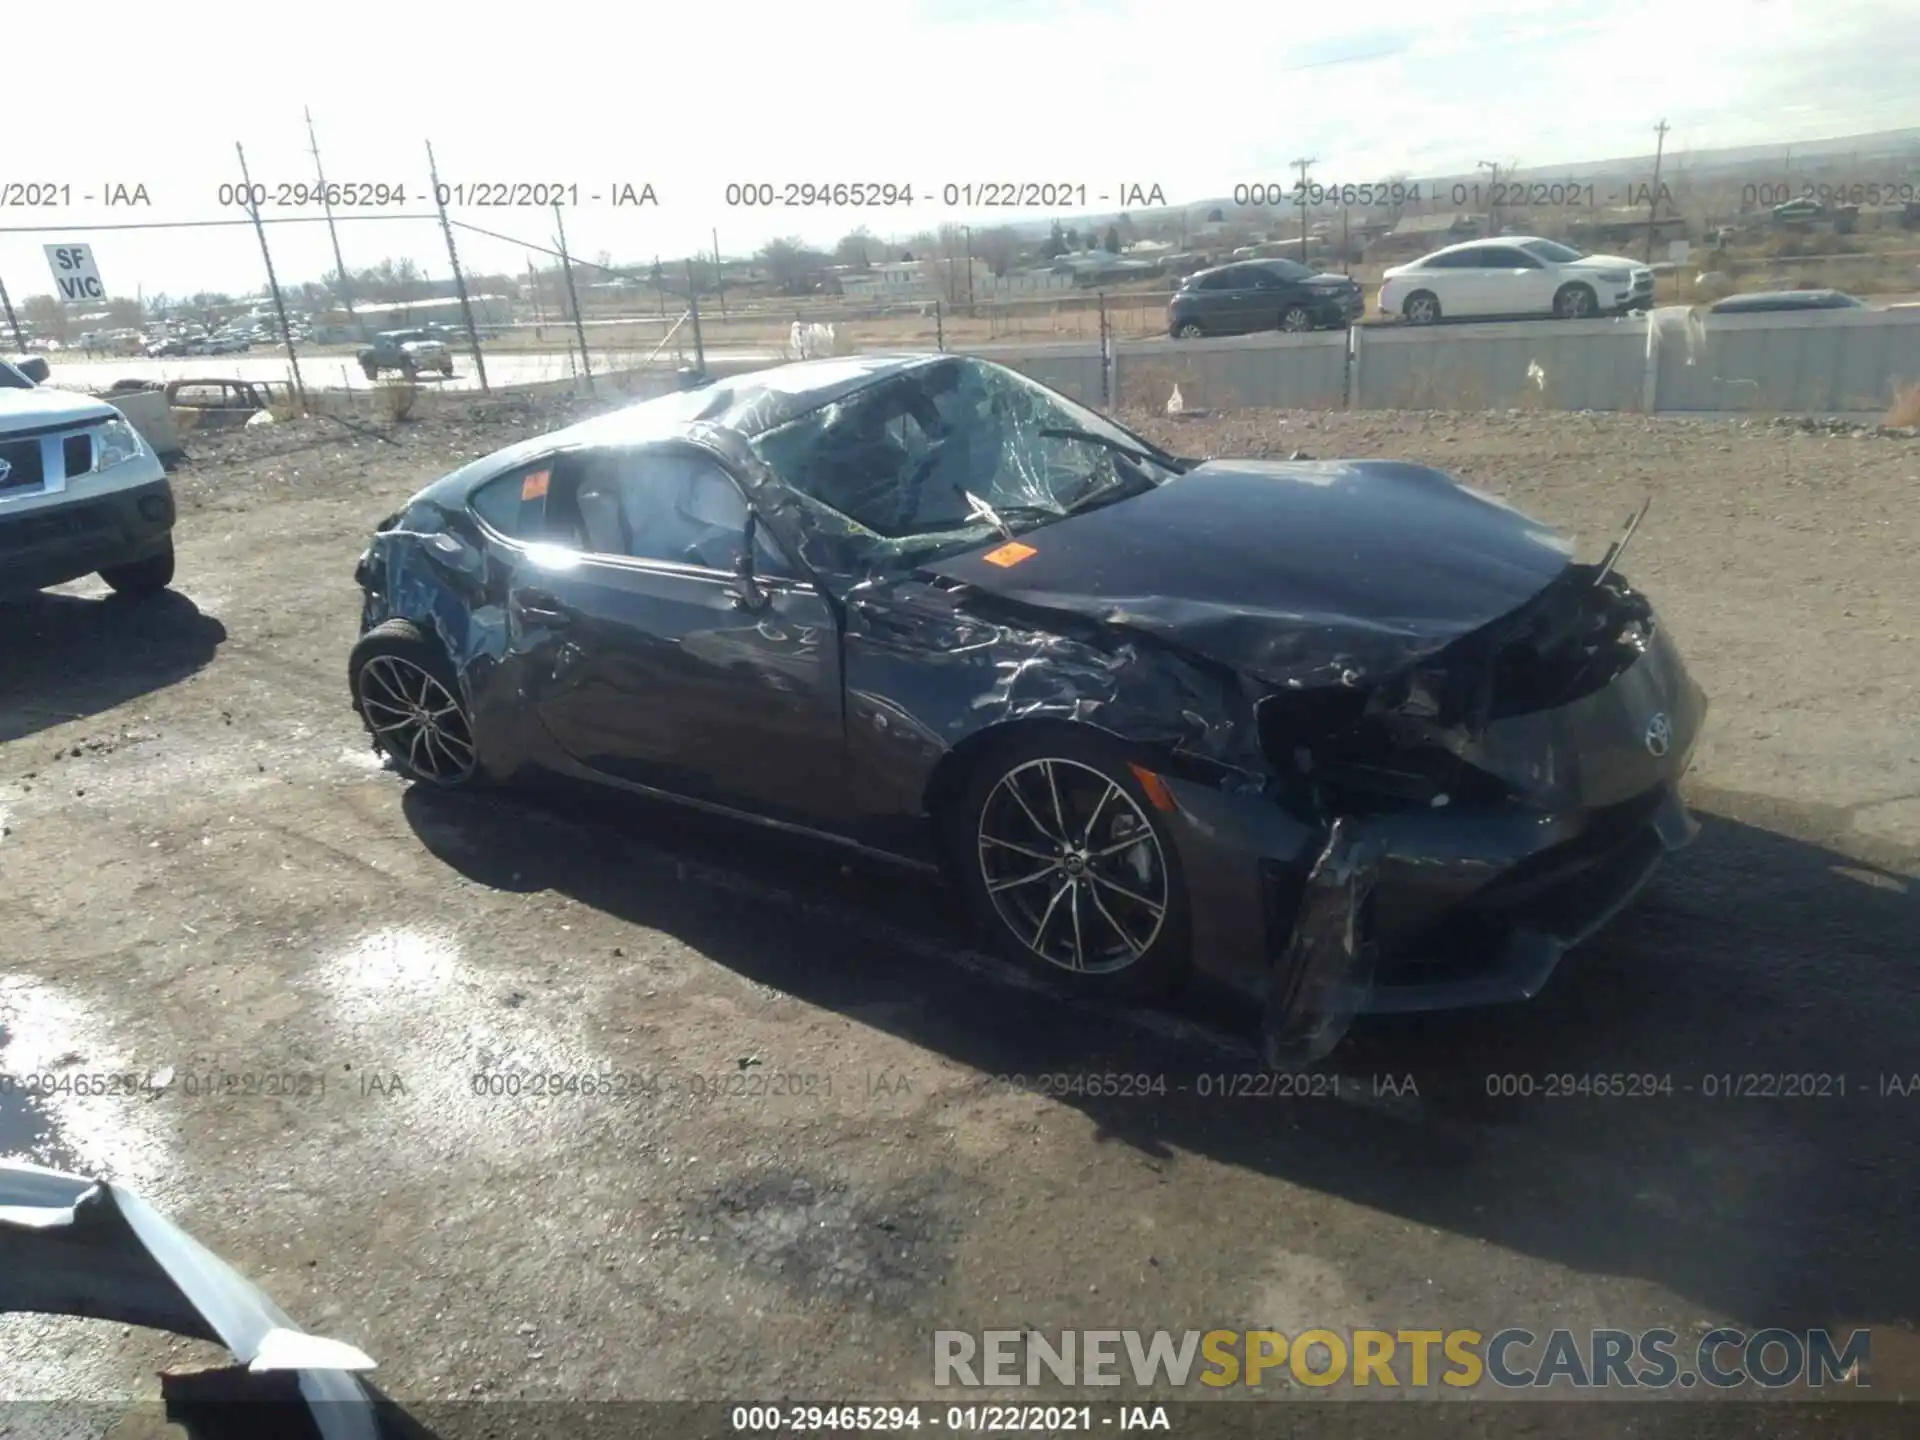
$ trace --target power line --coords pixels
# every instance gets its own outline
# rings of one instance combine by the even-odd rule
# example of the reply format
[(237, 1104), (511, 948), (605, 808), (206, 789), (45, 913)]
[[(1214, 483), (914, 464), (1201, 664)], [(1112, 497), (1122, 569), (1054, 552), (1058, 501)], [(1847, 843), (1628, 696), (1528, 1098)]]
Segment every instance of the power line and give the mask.
[[(329, 223), (326, 216), (262, 216), (257, 220), (250, 218), (167, 222), (161, 221), (103, 224), (73, 224), (26, 226), (0, 226), (0, 234), (45, 233), (85, 233), (111, 231), (238, 227), (252, 227), (256, 224), (266, 225), (306, 223)], [(434, 214), (350, 214), (333, 217), (340, 221), (384, 221), (403, 220), (438, 221)]]

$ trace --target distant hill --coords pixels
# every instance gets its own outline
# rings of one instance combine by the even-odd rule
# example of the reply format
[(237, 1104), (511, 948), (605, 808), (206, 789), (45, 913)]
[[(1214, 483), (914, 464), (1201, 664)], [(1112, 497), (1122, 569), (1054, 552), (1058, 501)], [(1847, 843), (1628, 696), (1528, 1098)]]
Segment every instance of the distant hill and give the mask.
[[(1682, 169), (1693, 180), (1764, 170), (1764, 180), (1780, 179), (1783, 167), (1856, 161), (1863, 172), (1875, 164), (1897, 163), (1901, 169), (1889, 174), (1862, 174), (1861, 180), (1904, 179), (1910, 167), (1920, 167), (1920, 127), (1866, 134), (1750, 146), (1666, 151), (1666, 164)], [(1587, 181), (1616, 177), (1633, 183), (1650, 179), (1655, 157), (1651, 150), (1641, 155), (1561, 164), (1519, 166), (1512, 178)], [(1485, 183), (1487, 175), (1475, 171), (1414, 177), (1425, 195), (1460, 182)], [(1235, 208), (1229, 196), (1184, 202), (1172, 208), (1203, 212), (1211, 207)], [(1037, 227), (1044, 234), (1050, 221)]]

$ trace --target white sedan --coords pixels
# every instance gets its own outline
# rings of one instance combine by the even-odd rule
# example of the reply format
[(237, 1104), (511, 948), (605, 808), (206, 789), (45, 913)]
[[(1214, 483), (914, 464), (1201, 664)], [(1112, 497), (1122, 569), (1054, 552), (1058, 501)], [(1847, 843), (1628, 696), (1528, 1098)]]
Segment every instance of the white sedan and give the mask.
[(1407, 265), (1387, 269), (1377, 295), (1381, 314), (1403, 316), (1409, 323), (1428, 324), (1447, 318), (1587, 318), (1652, 308), (1655, 277), (1649, 267), (1621, 256), (1588, 255), (1547, 238), (1505, 235), (1493, 240), (1472, 241), (1443, 248)]

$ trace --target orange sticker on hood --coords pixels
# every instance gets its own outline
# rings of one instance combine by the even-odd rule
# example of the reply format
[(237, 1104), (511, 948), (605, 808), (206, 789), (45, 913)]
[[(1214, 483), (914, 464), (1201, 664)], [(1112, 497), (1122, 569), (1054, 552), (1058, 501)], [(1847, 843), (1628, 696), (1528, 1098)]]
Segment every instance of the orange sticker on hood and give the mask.
[(1004, 568), (1016, 565), (1038, 553), (1035, 548), (1019, 542), (1010, 542), (982, 556), (985, 562)]
[(523, 502), (544, 498), (548, 493), (551, 472), (543, 470), (527, 475), (523, 481), (521, 497)]

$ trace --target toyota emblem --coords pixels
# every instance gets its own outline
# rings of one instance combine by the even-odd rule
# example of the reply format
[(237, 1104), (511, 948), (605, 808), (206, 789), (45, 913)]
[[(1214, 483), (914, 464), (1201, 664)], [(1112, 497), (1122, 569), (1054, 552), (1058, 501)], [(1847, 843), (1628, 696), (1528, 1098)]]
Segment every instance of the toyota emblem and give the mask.
[(1664, 712), (1654, 713), (1648, 722), (1644, 735), (1645, 746), (1653, 756), (1660, 757), (1665, 755), (1670, 747), (1672, 732), (1670, 720)]

